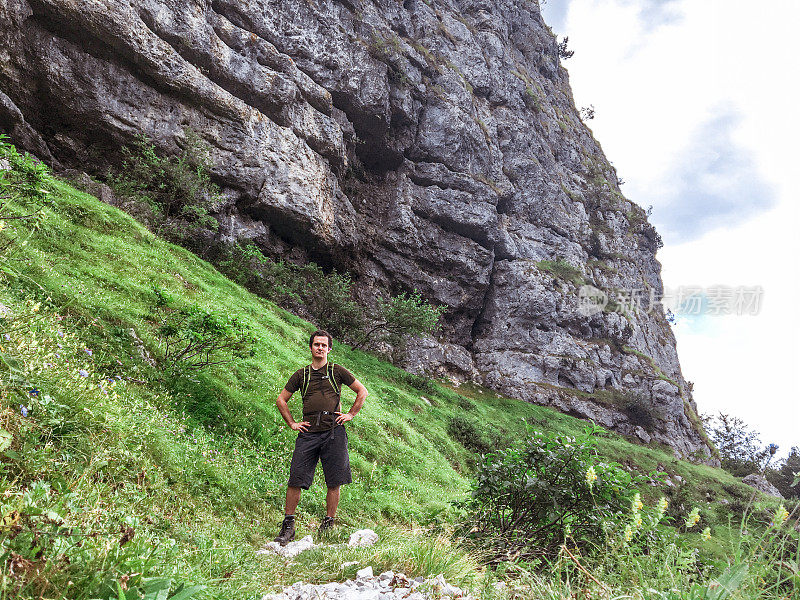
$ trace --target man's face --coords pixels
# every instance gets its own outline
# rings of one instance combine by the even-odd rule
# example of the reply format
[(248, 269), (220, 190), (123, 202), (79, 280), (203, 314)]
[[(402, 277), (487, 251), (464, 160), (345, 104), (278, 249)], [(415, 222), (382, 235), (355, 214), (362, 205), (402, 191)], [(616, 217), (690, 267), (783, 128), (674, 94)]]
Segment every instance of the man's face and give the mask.
[(319, 360), (325, 360), (330, 350), (328, 343), (328, 338), (324, 336), (317, 336), (313, 338), (311, 346), (312, 357)]

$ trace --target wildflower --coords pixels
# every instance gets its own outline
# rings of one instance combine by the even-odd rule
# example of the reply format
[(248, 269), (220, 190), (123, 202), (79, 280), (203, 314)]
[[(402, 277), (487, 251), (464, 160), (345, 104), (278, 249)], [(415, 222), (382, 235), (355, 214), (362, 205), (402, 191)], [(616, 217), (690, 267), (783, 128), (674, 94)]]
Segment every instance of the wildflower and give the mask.
[(663, 517), (668, 507), (668, 501), (665, 497), (661, 497), (661, 498), (658, 502), (656, 509), (657, 520), (660, 521)]
[(626, 543), (631, 541), (633, 537), (633, 531), (630, 525), (631, 524), (627, 524), (625, 528), (624, 535), (624, 539)]
[(597, 479), (597, 475), (596, 474), (593, 466), (589, 466), (586, 472), (586, 476), (585, 477), (587, 485), (591, 488), (593, 484)]
[(80, 369), (78, 373), (79, 373), (80, 376), (85, 378), (89, 376), (89, 375), (88, 371), (84, 369)]
[(632, 512), (636, 513), (644, 508), (642, 507), (644, 506), (639, 493), (637, 492), (634, 497), (632, 501)]
[(687, 517), (685, 524), (686, 528), (691, 528), (695, 526), (700, 520), (699, 508), (694, 507)]
[(58, 337), (62, 338), (66, 337), (65, 336), (64, 332), (60, 331), (57, 332)]
[(4, 334), (4, 338), (6, 341), (10, 341), (11, 339), (11, 338), (10, 334), (6, 333)]
[(4, 230), (6, 228), (6, 224), (4, 220), (0, 220), (0, 231)]
[(789, 514), (784, 505), (782, 503), (776, 510), (773, 517), (772, 525), (777, 528), (781, 526), (788, 518)]
[(637, 512), (638, 513), (635, 513), (633, 521), (634, 521), (634, 527), (638, 529), (642, 527), (643, 521), (641, 514)]
[(84, 348), (84, 352), (85, 352), (90, 356), (92, 356), (93, 353), (92, 350), (88, 349), (89, 348)]
[(711, 539), (711, 531), (710, 527), (707, 527), (702, 531), (701, 536), (703, 540), (707, 541)]
[(40, 392), (38, 389), (34, 388), (28, 391), (31, 396), (38, 396)]
[(20, 405), (20, 410), (21, 414), (23, 417), (27, 417), (28, 416), (29, 408), (23, 405)]

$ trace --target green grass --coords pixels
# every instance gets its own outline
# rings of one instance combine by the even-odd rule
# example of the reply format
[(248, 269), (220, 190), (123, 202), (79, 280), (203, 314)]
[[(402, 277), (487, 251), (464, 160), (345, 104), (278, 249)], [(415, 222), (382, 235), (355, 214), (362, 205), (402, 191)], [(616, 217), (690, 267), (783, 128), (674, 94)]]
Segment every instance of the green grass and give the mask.
[[(207, 586), (203, 596), (253, 598), (298, 580), (321, 581), (351, 577), (355, 571), (339, 567), (350, 560), (416, 575), (443, 573), (455, 583), (479, 585), (483, 573), (476, 558), (447, 540), (446, 532), (458, 513), (451, 503), (467, 493), (476, 456), (447, 433), (453, 417), (465, 417), (509, 442), (524, 437), (528, 427), (578, 434), (585, 423), (549, 409), (509, 399), (471, 384), (455, 389), (413, 377), (374, 356), (336, 344), (330, 359), (347, 366), (367, 387), (371, 396), (348, 428), (355, 482), (342, 491), (340, 539), (355, 527), (374, 527), (382, 537), (376, 548), (311, 552), (290, 563), (272, 556), (256, 556), (255, 551), (275, 535), (282, 508), (293, 436), (278, 414), (273, 401), (293, 370), (309, 362), (307, 340), (314, 326), (235, 285), (190, 252), (160, 240), (127, 215), (56, 180), (50, 204), (36, 221), (15, 221), (0, 234), (10, 245), (0, 277), (0, 302), (16, 315), (16, 325), (2, 342), (0, 374), (0, 428), (12, 436), (0, 469), (3, 520), (0, 541), (28, 561), (11, 576), (6, 555), (0, 597), (97, 597), (116, 592), (116, 582), (125, 577), (166, 576)], [(172, 377), (143, 360), (131, 328), (156, 360), (160, 355), (152, 307), (154, 284), (188, 303), (240, 318), (249, 325), (257, 341), (253, 356), (189, 377)], [(707, 494), (744, 501), (748, 488), (718, 469), (678, 461), (662, 449), (634, 445), (609, 431), (598, 444), (602, 455), (645, 473), (660, 467), (687, 480), (687, 503), (704, 501)], [(312, 534), (324, 509), (324, 489), (319, 472), (312, 489), (302, 496), (298, 535)], [(41, 555), (26, 546), (25, 533), (51, 528)], [(568, 279), (575, 274), (556, 263), (542, 267)], [(25, 214), (23, 202), (6, 206), (4, 216)], [(135, 529), (134, 539), (120, 546), (124, 526)], [(723, 522), (725, 515), (711, 507), (707, 518)], [(39, 499), (30, 496), (40, 483), (49, 486)], [(342, 402), (347, 407), (355, 395), (346, 388)], [(60, 517), (50, 521), (40, 516), (50, 509)], [(28, 417), (21, 415), (20, 405), (32, 407)], [(298, 398), (289, 404), (298, 415)], [(11, 537), (18, 522), (23, 532)]]
[(537, 261), (537, 266), (540, 270), (552, 273), (554, 276), (569, 282), (576, 286), (579, 286), (585, 283), (582, 273), (577, 269), (562, 259), (553, 261), (547, 260)]

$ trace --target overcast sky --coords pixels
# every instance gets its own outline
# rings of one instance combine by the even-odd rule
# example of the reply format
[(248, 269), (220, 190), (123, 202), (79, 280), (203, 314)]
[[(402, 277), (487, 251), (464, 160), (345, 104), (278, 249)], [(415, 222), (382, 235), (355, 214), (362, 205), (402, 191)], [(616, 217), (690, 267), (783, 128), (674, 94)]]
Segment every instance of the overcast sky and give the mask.
[(695, 384), (694, 395), (701, 413), (725, 412), (739, 417), (760, 433), (762, 443), (779, 443), (782, 455), (793, 445), (800, 446), (800, 328), (798, 316), (800, 261), (800, 220), (797, 205), (800, 173), (800, 111), (796, 89), (800, 74), (800, 42), (795, 30), (800, 21), (800, 1), (792, 0), (615, 0), (542, 0), (545, 19), (560, 39), (567, 35), (574, 57), (564, 60), (578, 107), (594, 105), (595, 118), (587, 123), (624, 180), (623, 194), (643, 207), (653, 206), (651, 219), (666, 243), (658, 254), (665, 286), (674, 290), (687, 286), (762, 289), (758, 315), (680, 315), (674, 328), (684, 376)]

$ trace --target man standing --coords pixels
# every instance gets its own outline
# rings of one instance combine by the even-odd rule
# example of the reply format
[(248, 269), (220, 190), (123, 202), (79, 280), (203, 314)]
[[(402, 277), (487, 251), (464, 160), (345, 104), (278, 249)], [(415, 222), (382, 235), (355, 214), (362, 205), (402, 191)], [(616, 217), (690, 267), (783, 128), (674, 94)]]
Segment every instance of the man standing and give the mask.
[[(284, 546), (295, 537), (295, 512), (303, 489), (308, 489), (312, 482), (317, 463), (321, 459), (327, 489), (326, 502), (326, 514), (319, 528), (320, 535), (332, 528), (340, 496), (340, 486), (352, 482), (347, 445), (347, 437), (344, 423), (353, 419), (362, 407), (367, 394), (366, 388), (344, 367), (328, 363), (327, 358), (332, 346), (332, 337), (325, 331), (318, 330), (311, 335), (309, 343), (313, 362), (293, 374), (277, 398), (277, 407), (287, 424), (298, 433), (292, 458), (285, 504), (285, 515), (280, 532), (274, 540)], [(287, 403), (293, 393), (301, 389), (303, 404), (303, 420), (297, 423), (293, 418)], [(356, 398), (349, 412), (342, 412), (340, 398), (342, 384), (347, 385), (356, 392)]]

